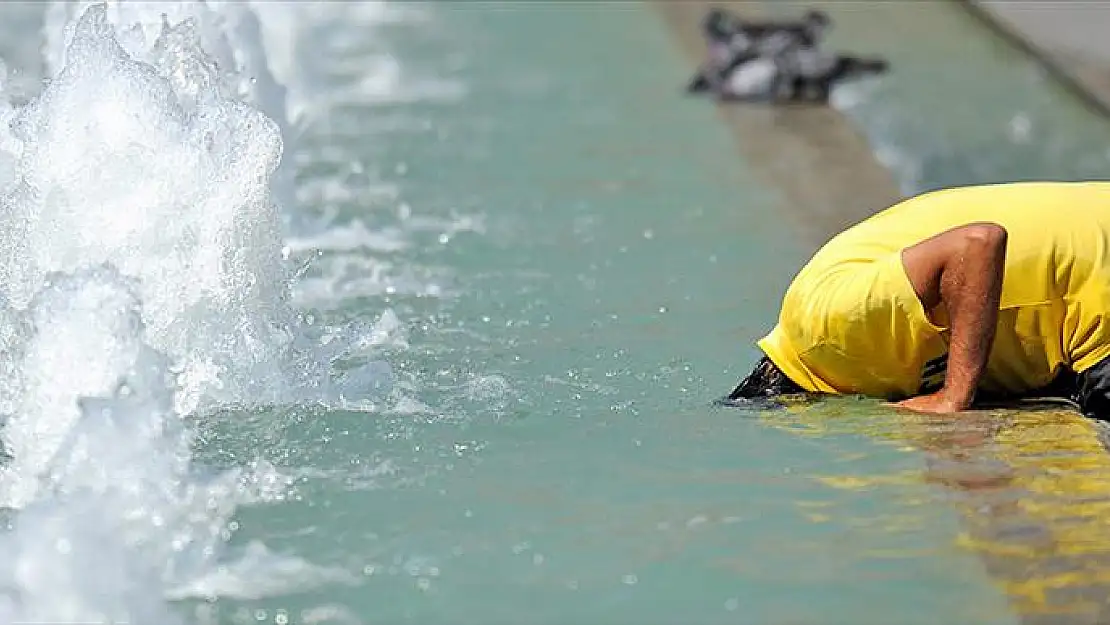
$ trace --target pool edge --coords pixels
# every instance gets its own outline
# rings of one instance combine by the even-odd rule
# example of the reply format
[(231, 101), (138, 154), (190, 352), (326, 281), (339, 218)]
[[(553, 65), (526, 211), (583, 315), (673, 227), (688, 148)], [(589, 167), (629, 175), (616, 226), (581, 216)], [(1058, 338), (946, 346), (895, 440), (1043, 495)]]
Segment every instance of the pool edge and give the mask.
[[(992, 6), (982, 0), (953, 0), (970, 15), (1003, 40), (1034, 60), (1069, 91), (1076, 95), (1087, 106), (1102, 116), (1110, 116), (1110, 66), (1094, 60), (1066, 54), (1062, 51), (1054, 50), (1047, 36), (1047, 31), (1029, 26), (1022, 26), (1011, 14), (1013, 7), (1002, 4)], [(1091, 49), (1092, 44), (1088, 42), (1080, 42), (1079, 48)], [(1098, 74), (1104, 74), (1102, 80), (1098, 80)]]

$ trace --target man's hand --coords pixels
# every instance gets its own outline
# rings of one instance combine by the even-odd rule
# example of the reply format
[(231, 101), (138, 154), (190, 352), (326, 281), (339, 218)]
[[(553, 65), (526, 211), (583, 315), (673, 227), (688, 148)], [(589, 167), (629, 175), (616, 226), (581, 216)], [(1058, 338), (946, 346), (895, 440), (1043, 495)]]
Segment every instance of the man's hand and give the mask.
[(970, 407), (970, 402), (954, 400), (942, 391), (930, 394), (917, 396), (892, 404), (896, 408), (910, 410), (916, 412), (935, 414), (949, 414), (961, 412)]
[(939, 305), (945, 308), (949, 318), (950, 332), (948, 363), (943, 389), (938, 393), (917, 397), (901, 402), (901, 407), (926, 412), (957, 412), (970, 407), (984, 372), (992, 345), (1000, 307), (1007, 239), (1007, 231), (997, 224), (973, 223), (952, 229), (905, 249), (902, 258), (907, 275), (926, 313)]

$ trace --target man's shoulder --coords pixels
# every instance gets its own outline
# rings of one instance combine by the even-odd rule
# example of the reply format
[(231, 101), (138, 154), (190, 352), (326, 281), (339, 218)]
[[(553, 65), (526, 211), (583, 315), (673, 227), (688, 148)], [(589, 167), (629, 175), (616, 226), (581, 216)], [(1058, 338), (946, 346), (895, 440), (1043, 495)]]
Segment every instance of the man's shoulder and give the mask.
[(1005, 224), (1027, 223), (1050, 225), (1060, 223), (1062, 215), (1071, 212), (1091, 216), (1104, 215), (1110, 222), (1110, 181), (1016, 181), (940, 188), (926, 191), (907, 198), (876, 214), (864, 222), (882, 222), (893, 224), (906, 220), (921, 224), (934, 223), (939, 227), (949, 227), (977, 221), (990, 221)]

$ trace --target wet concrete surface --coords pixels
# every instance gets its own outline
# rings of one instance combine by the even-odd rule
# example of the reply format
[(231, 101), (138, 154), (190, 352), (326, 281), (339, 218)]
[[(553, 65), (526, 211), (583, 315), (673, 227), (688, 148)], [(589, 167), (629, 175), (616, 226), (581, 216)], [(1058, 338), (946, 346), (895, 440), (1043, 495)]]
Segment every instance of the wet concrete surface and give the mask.
[(1019, 48), (1034, 56), (1071, 89), (1104, 113), (1110, 114), (1110, 8), (1110, 2), (1023, 2), (992, 0), (960, 0), (971, 13)]

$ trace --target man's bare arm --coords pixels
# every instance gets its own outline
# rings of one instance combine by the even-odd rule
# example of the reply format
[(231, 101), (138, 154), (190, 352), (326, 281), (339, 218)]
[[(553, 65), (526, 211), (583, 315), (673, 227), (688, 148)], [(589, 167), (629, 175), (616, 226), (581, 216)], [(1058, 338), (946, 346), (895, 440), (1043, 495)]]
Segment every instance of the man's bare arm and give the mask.
[(911, 398), (900, 403), (903, 407), (926, 412), (956, 412), (968, 408), (974, 400), (976, 389), (982, 377), (993, 341), (998, 316), (1003, 278), (1007, 236), (1005, 229), (994, 223), (971, 223), (942, 233), (904, 250), (902, 258), (907, 275), (925, 310), (929, 311), (942, 304), (947, 312), (951, 332), (946, 378), (943, 388), (934, 394)]

